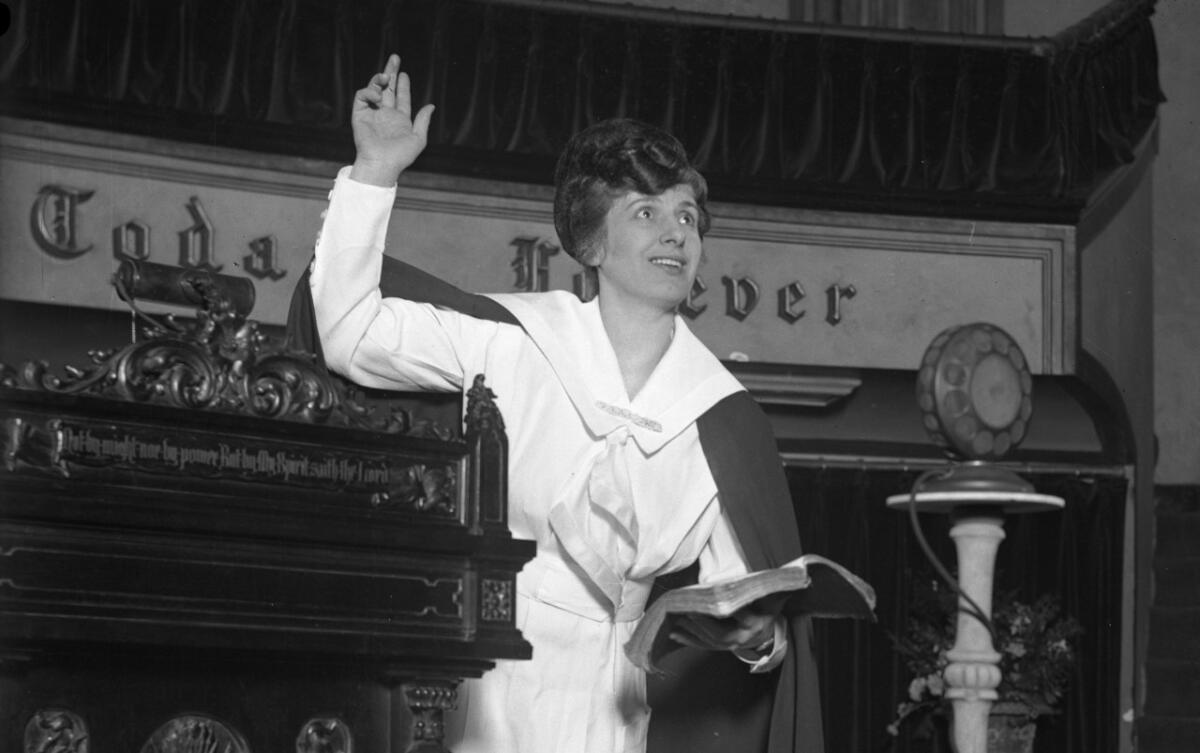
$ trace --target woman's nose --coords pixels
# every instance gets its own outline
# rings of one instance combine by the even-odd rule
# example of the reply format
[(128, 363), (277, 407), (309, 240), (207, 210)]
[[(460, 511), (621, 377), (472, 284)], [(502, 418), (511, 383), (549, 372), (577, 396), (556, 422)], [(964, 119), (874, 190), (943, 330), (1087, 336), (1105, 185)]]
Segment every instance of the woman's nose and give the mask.
[(666, 222), (662, 232), (662, 239), (664, 243), (682, 244), (684, 236), (684, 229), (678, 222), (672, 219)]

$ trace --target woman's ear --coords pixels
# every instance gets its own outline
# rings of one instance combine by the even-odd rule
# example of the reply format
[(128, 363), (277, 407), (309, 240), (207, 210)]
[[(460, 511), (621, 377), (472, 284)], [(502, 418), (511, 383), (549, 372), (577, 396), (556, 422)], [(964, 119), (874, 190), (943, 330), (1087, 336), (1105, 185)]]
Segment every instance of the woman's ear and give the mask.
[(604, 260), (605, 254), (605, 250), (602, 243), (593, 243), (583, 251), (580, 256), (580, 261), (585, 267), (596, 268), (600, 267)]

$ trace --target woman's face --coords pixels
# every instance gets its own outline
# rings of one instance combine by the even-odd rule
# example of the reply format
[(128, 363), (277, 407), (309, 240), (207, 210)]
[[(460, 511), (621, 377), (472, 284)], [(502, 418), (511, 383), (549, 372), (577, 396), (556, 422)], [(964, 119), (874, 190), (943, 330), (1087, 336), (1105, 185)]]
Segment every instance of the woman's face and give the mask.
[(666, 311), (672, 310), (687, 297), (697, 274), (702, 248), (699, 232), (699, 211), (692, 188), (685, 184), (668, 189), (660, 195), (651, 196), (629, 191), (615, 199), (605, 218), (604, 232), (596, 259), (601, 295), (610, 299), (617, 297), (635, 304), (652, 304)]

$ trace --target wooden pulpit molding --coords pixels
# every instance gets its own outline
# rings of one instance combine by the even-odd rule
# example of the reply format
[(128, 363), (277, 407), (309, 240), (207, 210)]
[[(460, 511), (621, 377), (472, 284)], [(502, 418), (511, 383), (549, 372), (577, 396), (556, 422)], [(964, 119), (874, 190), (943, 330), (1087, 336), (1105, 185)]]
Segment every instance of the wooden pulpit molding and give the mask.
[(459, 679), (481, 675), (499, 658), (527, 658), (531, 651), (515, 627), (515, 574), (533, 554), (533, 543), (512, 539), (507, 523), (505, 428), (481, 374), (468, 392), (465, 430), (443, 426), (417, 395), (379, 405), (263, 332), (224, 294), (219, 274), (172, 281), (201, 301), (195, 320), (152, 319), (137, 342), (91, 353), (92, 364), (55, 376), (44, 362), (0, 367), (0, 674), (0, 750), (75, 751), (83, 739), (91, 750), (189, 751), (202, 742), (233, 753), (274, 750), (441, 751), (442, 712), (453, 705)]

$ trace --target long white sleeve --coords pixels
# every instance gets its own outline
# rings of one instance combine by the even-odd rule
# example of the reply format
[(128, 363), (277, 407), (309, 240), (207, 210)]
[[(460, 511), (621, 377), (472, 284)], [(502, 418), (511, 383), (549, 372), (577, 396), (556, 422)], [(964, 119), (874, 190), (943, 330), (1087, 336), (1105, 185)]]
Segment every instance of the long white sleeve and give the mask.
[(385, 239), (396, 190), (363, 184), (349, 178), (349, 168), (344, 168), (336, 179), (317, 244), (310, 282), (319, 335), (327, 364), (333, 370), (364, 386), (392, 389), (450, 391), (461, 389), (464, 379), (462, 353), (466, 342), (494, 325), (426, 304), (381, 296), (379, 285)]

